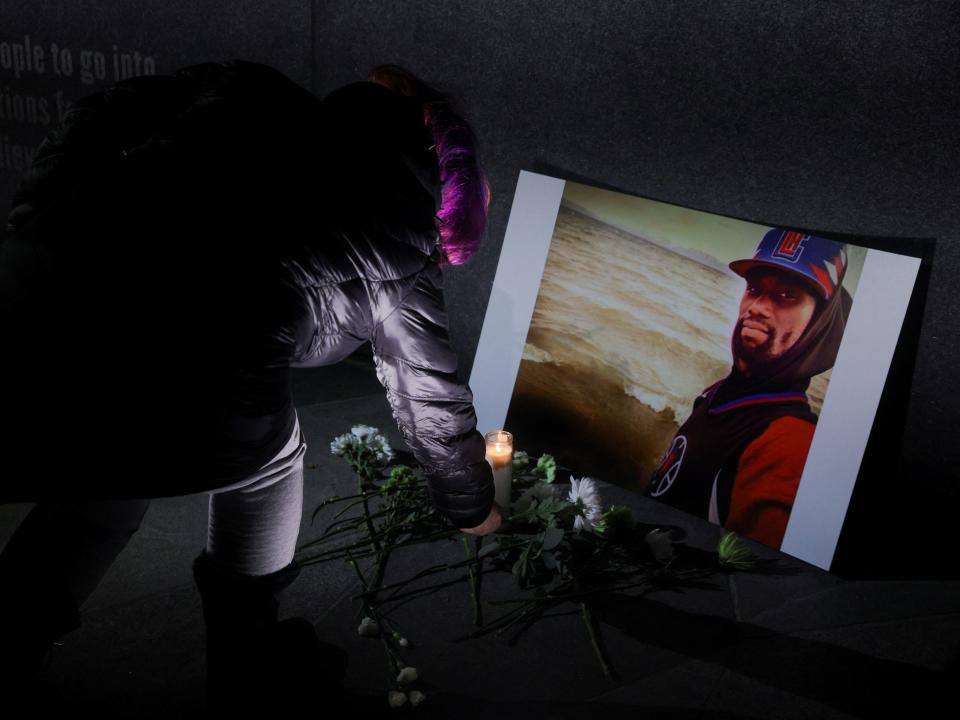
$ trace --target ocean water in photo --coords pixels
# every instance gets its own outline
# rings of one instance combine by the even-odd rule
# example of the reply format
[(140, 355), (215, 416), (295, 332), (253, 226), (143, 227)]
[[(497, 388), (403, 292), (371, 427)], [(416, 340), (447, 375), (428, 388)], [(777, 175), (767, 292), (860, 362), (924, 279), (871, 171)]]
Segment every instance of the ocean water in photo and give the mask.
[[(612, 226), (561, 204), (506, 424), (518, 437), (517, 447), (551, 452), (576, 474), (587, 474), (641, 490), (680, 423), (687, 417), (696, 396), (708, 385), (728, 374), (731, 363), (730, 339), (745, 282), (719, 262), (701, 253), (683, 253)], [(819, 378), (810, 390), (815, 412), (822, 400), (827, 379)]]

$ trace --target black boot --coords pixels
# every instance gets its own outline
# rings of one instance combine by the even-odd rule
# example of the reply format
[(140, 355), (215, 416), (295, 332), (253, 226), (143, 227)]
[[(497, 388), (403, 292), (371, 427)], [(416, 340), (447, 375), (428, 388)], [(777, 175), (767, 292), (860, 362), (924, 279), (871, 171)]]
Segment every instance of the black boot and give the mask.
[(20, 682), (49, 665), (56, 640), (80, 626), (80, 609), (140, 525), (150, 500), (136, 500), (73, 502), (40, 502), (33, 507), (0, 553), (0, 683), (16, 688)]
[(59, 638), (80, 626), (80, 617), (76, 603), (67, 589), (48, 580), (31, 582), (22, 578), (13, 583), (8, 575), (0, 580), (2, 587), (0, 602), (0, 635), (3, 639), (0, 649), (0, 690), (16, 689), (21, 683), (50, 666), (54, 646)]
[(0, 554), (0, 671), (0, 690), (15, 689), (36, 673), (47, 668), (51, 661), (54, 643), (61, 637), (80, 626), (79, 604), (64, 576), (64, 570), (59, 563), (62, 558), (44, 546), (45, 536), (36, 530), (46, 518), (44, 508), (38, 506), (25, 520)]
[(252, 710), (298, 709), (306, 699), (318, 699), (318, 691), (340, 695), (346, 667), (346, 653), (341, 649), (319, 642), (312, 624), (304, 618), (292, 618), (278, 622), (278, 603), (276, 595), (296, 579), (300, 569), (295, 563), (266, 576), (247, 576), (215, 568), (204, 550), (193, 564), (194, 578), (201, 593), (206, 630), (206, 687), (208, 710), (220, 714), (248, 713)]

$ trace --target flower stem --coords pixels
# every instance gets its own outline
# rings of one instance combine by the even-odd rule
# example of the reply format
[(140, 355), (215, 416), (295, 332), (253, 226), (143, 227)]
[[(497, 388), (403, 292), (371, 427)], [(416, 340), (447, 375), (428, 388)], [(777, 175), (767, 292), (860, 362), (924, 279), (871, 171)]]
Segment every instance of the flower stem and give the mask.
[(349, 550), (371, 545), (371, 538), (368, 536), (354, 542), (317, 553), (310, 559), (315, 559), (324, 558), (325, 556), (339, 554)]
[(474, 614), (473, 624), (478, 627), (482, 626), (482, 612), (479, 600), (479, 593), (480, 583), (479, 572), (482, 565), (482, 559), (478, 558), (479, 549), (482, 537), (477, 537), (477, 543), (472, 557), (468, 539), (466, 535), (462, 535), (462, 541), (468, 560), (477, 560), (477, 566), (476, 571), (472, 565), (468, 566), (471, 594), (471, 598)]
[(392, 607), (396, 608), (411, 601), (420, 597), (425, 597), (441, 589), (455, 585), (467, 579), (466, 574), (448, 581), (426, 586), (422, 586), (415, 589), (400, 593), (393, 593), (383, 601), (393, 603)]
[[(384, 629), (388, 627), (385, 621), (380, 617), (376, 607), (364, 600), (362, 607), (362, 615), (371, 617), (378, 625), (381, 629), (380, 636), (381, 643), (385, 652), (388, 668), (388, 673), (391, 678), (395, 677), (399, 672), (399, 663), (396, 655), (392, 648), (389, 646)], [(369, 587), (363, 574), (354, 558), (350, 556), (349, 563), (354, 569), (365, 592), (367, 591)]]
[(537, 602), (532, 600), (526, 602), (526, 604), (513, 609), (497, 618), (492, 622), (485, 626), (480, 628), (465, 636), (460, 637), (455, 640), (458, 641), (477, 638), (495, 632), (498, 634), (509, 627), (514, 623), (523, 618), (528, 611), (536, 606)]
[(589, 635), (595, 654), (601, 665), (604, 675), (613, 679), (614, 674), (606, 657), (596, 624), (596, 621), (587, 603), (581, 601), (581, 613)]
[(350, 509), (362, 503), (367, 502), (368, 498), (378, 493), (367, 493), (356, 497), (360, 498), (355, 500), (354, 500), (341, 509), (334, 515), (334, 519), (339, 518)]
[[(595, 654), (599, 661), (604, 674), (607, 678), (613, 678), (614, 674), (612, 670), (605, 651), (603, 642), (597, 622), (586, 600), (582, 600), (580, 603), (582, 617), (585, 625)], [(574, 576), (573, 581), (573, 587), (575, 592), (580, 592), (580, 584), (578, 579)]]
[(459, 532), (458, 530), (444, 530), (426, 536), (418, 537), (412, 537), (394, 545), (396, 547), (407, 546), (422, 543), (453, 536), (455, 534)]
[[(532, 613), (542, 610), (541, 606), (542, 602), (540, 601), (530, 601), (527, 607), (518, 608), (519, 612), (510, 620), (496, 631), (496, 635), (500, 635), (515, 624), (528, 616)], [(517, 611), (512, 611), (506, 615), (512, 614)]]
[(298, 564), (305, 566), (315, 564), (320, 564), (330, 562), (337, 560), (345, 560), (352, 556), (355, 559), (366, 559), (374, 555), (370, 552), (352, 554), (348, 548), (343, 553), (336, 555), (329, 555), (317, 558), (307, 558), (302, 560), (298, 560)]
[(391, 679), (396, 677), (400, 670), (400, 664), (394, 651), (390, 646), (385, 633), (381, 632), (380, 637), (387, 659), (388, 669)]
[[(336, 520), (328, 525), (325, 530), (325, 534), (338, 525), (342, 525), (348, 523), (358, 523), (363, 519), (360, 517), (349, 517)], [(387, 513), (383, 512), (379, 512), (372, 515), (372, 517), (378, 517)]]
[(357, 575), (361, 585), (366, 591), (367, 587), (367, 582), (354, 557), (351, 553), (347, 552), (348, 560), (349, 563), (355, 571)]
[(451, 567), (448, 565), (436, 565), (418, 572), (413, 576), (405, 580), (385, 585), (380, 586), (365, 592), (376, 592), (378, 593), (395, 588), (399, 590), (412, 582), (425, 576), (444, 571)]
[(322, 544), (328, 541), (334, 536), (348, 532), (353, 532), (357, 530), (361, 520), (355, 518), (352, 525), (343, 525), (332, 531), (329, 526), (320, 536), (300, 546), (298, 549), (302, 550), (313, 546)]
[(375, 529), (372, 520), (369, 508), (369, 494), (364, 492), (364, 485), (367, 480), (363, 474), (359, 474), (359, 485), (361, 498), (359, 502), (362, 505), (363, 519), (368, 531), (369, 536), (367, 539), (375, 553), (379, 556), (382, 554), (382, 547), (379, 541), (378, 534)]
[(313, 513), (311, 519), (311, 523), (314, 522), (317, 516), (323, 508), (329, 505), (357, 498), (360, 495), (351, 495), (349, 496), (336, 496), (324, 499), (316, 508)]

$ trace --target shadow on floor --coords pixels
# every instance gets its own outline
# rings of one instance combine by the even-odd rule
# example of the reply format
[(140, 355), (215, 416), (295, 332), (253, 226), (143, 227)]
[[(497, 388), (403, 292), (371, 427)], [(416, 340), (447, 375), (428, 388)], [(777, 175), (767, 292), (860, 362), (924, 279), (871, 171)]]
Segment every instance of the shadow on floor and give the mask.
[(844, 712), (860, 716), (899, 713), (917, 716), (922, 709), (936, 710), (951, 698), (947, 694), (949, 679), (957, 677), (955, 672), (936, 672), (911, 664), (874, 657), (833, 644), (781, 634), (755, 624), (738, 622), (722, 617), (689, 613), (643, 597), (616, 594), (598, 602), (595, 609), (602, 620), (641, 642), (680, 653), (688, 657), (708, 661), (754, 679), (765, 685), (807, 698)]

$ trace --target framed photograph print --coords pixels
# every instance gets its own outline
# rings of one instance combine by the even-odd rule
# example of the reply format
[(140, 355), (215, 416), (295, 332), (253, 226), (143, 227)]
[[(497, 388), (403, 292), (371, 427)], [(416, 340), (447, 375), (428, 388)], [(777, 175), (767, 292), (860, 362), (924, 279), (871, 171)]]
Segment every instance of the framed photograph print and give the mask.
[(481, 432), (505, 427), (521, 448), (554, 454), (563, 466), (646, 495), (733, 530), (823, 568), (829, 569), (917, 274), (920, 259), (851, 244), (820, 233), (753, 223), (528, 172), (521, 172), (470, 381)]

